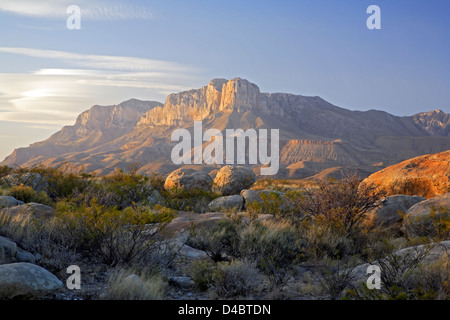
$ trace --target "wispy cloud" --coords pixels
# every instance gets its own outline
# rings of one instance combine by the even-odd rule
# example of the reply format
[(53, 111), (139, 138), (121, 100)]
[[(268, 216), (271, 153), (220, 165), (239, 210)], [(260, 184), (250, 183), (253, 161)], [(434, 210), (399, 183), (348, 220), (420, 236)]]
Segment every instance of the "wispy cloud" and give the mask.
[(77, 0), (74, 4), (74, 0), (48, 0), (44, 1), (28, 0), (2, 0), (0, 3), (0, 11), (26, 16), (46, 18), (56, 18), (67, 17), (67, 8), (71, 5), (76, 4), (81, 8), (82, 19), (99, 20), (150, 20), (159, 16), (147, 6), (136, 6), (127, 4), (127, 2), (122, 0)]
[(0, 53), (13, 54), (20, 60), (20, 56), (37, 58), (47, 60), (45, 65), (54, 65), (54, 67), (38, 69), (23, 73), (0, 73), (0, 121), (17, 122), (41, 125), (61, 126), (73, 123), (77, 115), (93, 104), (116, 104), (130, 98), (164, 101), (168, 94), (189, 89), (203, 82), (199, 77), (200, 69), (173, 62), (135, 57), (112, 56), (84, 54), (62, 51), (27, 48), (20, 48), (0, 47)]
[(139, 71), (140, 72), (148, 71), (179, 72), (190, 72), (195, 70), (193, 68), (173, 62), (134, 57), (100, 55), (81, 54), (63, 51), (27, 48), (5, 47), (0, 47), (0, 52), (17, 54), (32, 57), (56, 60), (62, 61), (70, 64), (87, 68), (114, 70)]

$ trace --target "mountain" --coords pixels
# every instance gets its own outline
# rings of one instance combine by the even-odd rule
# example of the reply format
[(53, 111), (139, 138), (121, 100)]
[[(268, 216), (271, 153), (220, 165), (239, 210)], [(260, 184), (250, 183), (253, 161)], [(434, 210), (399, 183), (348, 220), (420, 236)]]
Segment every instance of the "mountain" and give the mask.
[[(356, 170), (361, 176), (366, 176), (385, 167), (416, 156), (450, 150), (450, 115), (438, 110), (407, 117), (398, 117), (382, 111), (371, 110), (364, 112), (347, 110), (333, 105), (319, 97), (311, 97), (282, 93), (261, 93), (258, 86), (244, 79), (236, 78), (231, 80), (215, 79), (202, 88), (169, 95), (164, 103), (140, 101), (133, 99), (114, 106), (95, 106), (80, 115), (74, 125), (65, 127), (46, 140), (16, 150), (3, 161), (1, 165), (33, 166), (39, 164), (55, 166), (68, 162), (88, 172), (107, 174), (116, 167), (125, 168), (131, 164), (140, 164), (140, 171), (144, 173), (158, 172), (167, 173), (179, 167), (172, 163), (170, 154), (177, 142), (171, 142), (171, 134), (175, 129), (185, 128), (192, 132), (194, 121), (203, 121), (203, 131), (213, 128), (223, 131), (227, 129), (280, 129), (280, 159), (281, 167), (277, 176), (299, 178), (332, 176), (337, 178), (344, 169)], [(220, 166), (190, 165), (197, 170), (214, 171)], [(259, 172), (256, 165), (254, 171)]]
[(441, 153), (419, 156), (388, 167), (373, 174), (364, 180), (365, 183), (376, 185), (378, 189), (385, 191), (389, 195), (401, 194), (418, 195), (427, 198), (432, 198), (436, 196), (445, 194), (450, 192), (450, 151), (441, 152)]

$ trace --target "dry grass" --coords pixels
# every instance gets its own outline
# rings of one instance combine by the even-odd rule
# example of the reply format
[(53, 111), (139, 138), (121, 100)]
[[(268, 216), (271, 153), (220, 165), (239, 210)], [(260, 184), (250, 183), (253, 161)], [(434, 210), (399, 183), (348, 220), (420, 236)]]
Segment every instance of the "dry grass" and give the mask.
[(167, 282), (159, 275), (136, 274), (132, 269), (115, 269), (110, 274), (108, 280), (107, 291), (99, 298), (106, 300), (160, 300), (164, 298), (167, 286)]

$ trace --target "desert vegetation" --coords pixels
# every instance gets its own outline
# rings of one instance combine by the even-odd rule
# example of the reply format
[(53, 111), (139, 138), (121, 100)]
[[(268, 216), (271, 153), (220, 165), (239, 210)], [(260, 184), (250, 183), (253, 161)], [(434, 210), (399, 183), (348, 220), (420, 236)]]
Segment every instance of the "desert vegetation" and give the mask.
[[(388, 224), (378, 224), (366, 218), (385, 203), (385, 195), (371, 184), (362, 183), (355, 175), (349, 175), (340, 180), (303, 181), (275, 180), (258, 180), (250, 188), (254, 199), (250, 198), (250, 191), (243, 197), (244, 205), (240, 208), (218, 210), (208, 213), (208, 203), (223, 199), (224, 203), (231, 198), (222, 196), (212, 184), (211, 190), (188, 188), (165, 188), (165, 177), (158, 175), (147, 176), (138, 174), (136, 170), (117, 170), (108, 176), (98, 177), (94, 175), (39, 166), (31, 169), (0, 167), (0, 264), (27, 262), (43, 267), (64, 283), (68, 276), (65, 269), (70, 265), (78, 265), (82, 271), (82, 290), (71, 290), (63, 287), (38, 297), (45, 299), (379, 299), (446, 299), (450, 297), (449, 277), (450, 219), (448, 203), (440, 199), (441, 207), (430, 206), (427, 214), (417, 218), (413, 212), (393, 212), (397, 220)], [(367, 265), (378, 265), (381, 270), (381, 288), (375, 291), (367, 287)], [(18, 252), (13, 255), (2, 241), (16, 244)]]

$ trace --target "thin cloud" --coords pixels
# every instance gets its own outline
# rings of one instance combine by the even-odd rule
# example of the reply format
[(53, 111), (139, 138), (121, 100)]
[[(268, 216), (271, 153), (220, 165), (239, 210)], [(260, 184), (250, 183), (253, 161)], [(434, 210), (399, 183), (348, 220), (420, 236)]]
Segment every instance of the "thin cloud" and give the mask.
[[(80, 6), (82, 18), (90, 20), (151, 20), (157, 18), (159, 15), (149, 8), (145, 6), (136, 6), (127, 4), (125, 1), (112, 1), (98, 0), (94, 1), (82, 0), (77, 0), (76, 5)], [(75, 3), (71, 0), (48, 0), (44, 1), (28, 0), (2, 0), (0, 3), (0, 11), (26, 16), (40, 18), (60, 18), (67, 17), (67, 8)]]
[(57, 60), (81, 67), (97, 69), (136, 71), (141, 72), (150, 71), (154, 72), (158, 71), (173, 72), (191, 72), (196, 71), (194, 68), (186, 66), (173, 62), (158, 60), (134, 57), (118, 56), (98, 55), (81, 54), (64, 51), (48, 50), (29, 48), (7, 47), (0, 47), (0, 52), (16, 54), (32, 57)]

